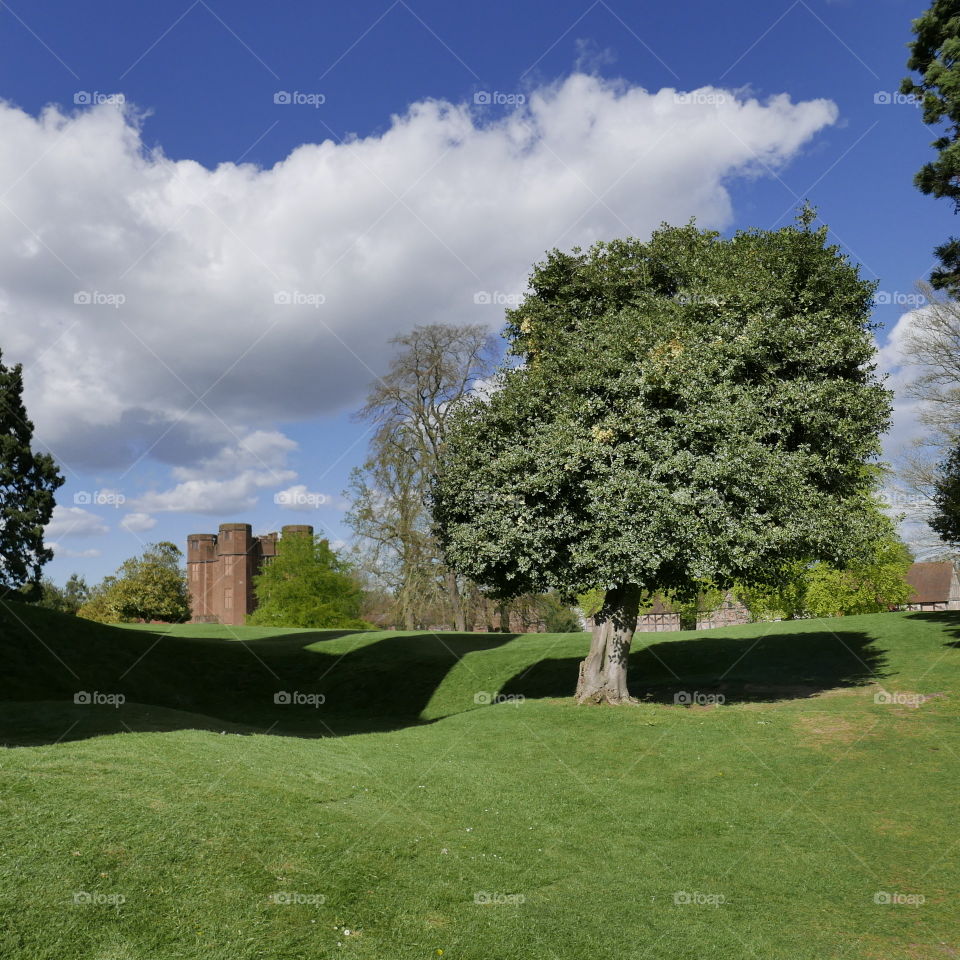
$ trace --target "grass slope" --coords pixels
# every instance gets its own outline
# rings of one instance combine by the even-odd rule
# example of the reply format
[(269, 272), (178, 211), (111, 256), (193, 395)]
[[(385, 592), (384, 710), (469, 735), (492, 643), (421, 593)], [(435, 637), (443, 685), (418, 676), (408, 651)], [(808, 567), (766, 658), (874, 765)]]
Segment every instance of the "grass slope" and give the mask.
[[(13, 604), (0, 609), (0, 742), (30, 745), (0, 752), (0, 816), (6, 830), (0, 860), (0, 957), (36, 960), (108, 960), (372, 958), (719, 958), (946, 958), (960, 956), (956, 811), (960, 616), (896, 614), (649, 636), (630, 664), (641, 706), (621, 709), (576, 708), (568, 698), (587, 640), (581, 635), (348, 634), (184, 626), (167, 630), (108, 628)], [(75, 692), (125, 695), (120, 707), (73, 704)], [(277, 691), (325, 697), (320, 706), (274, 703)], [(678, 692), (723, 697), (718, 706), (675, 705)], [(497, 693), (514, 699), (486, 704)]]

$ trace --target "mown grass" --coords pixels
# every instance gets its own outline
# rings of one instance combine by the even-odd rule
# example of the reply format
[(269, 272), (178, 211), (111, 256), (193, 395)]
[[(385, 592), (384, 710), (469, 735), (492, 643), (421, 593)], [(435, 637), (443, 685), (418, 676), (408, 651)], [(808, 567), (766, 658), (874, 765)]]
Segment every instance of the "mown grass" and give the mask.
[[(631, 665), (640, 707), (576, 708), (569, 699), (585, 635), (346, 634), (221, 628), (115, 629), (12, 605), (0, 611), (1, 709), (0, 810), (5, 831), (0, 868), (0, 958), (128, 960), (284, 958), (500, 958), (936, 958), (960, 956), (956, 812), (960, 616), (896, 614), (644, 636)], [(79, 690), (127, 696), (117, 708), (72, 703)], [(325, 696), (322, 706), (273, 703), (277, 691)]]

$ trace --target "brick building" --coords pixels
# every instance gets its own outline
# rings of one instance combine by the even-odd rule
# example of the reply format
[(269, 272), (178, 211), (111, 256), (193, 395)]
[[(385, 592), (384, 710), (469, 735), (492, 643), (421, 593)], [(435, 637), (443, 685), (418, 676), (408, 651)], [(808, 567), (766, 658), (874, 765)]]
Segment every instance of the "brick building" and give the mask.
[(700, 610), (697, 615), (696, 630), (704, 630), (730, 626), (747, 624), (751, 622), (751, 614), (747, 607), (728, 590), (723, 600), (716, 609), (708, 610)]
[[(746, 624), (751, 621), (750, 612), (743, 603), (736, 599), (732, 593), (728, 591), (717, 609), (706, 609), (701, 606), (697, 613), (695, 630), (705, 630), (722, 627)], [(638, 617), (637, 632), (661, 632), (678, 631), (682, 629), (680, 614), (673, 612), (673, 608), (664, 603), (663, 598), (657, 595), (650, 609)]]
[[(248, 523), (225, 523), (220, 525), (218, 534), (191, 534), (187, 540), (187, 575), (193, 623), (220, 623), (232, 625), (244, 625), (247, 614), (252, 613), (256, 605), (252, 579), (260, 570), (263, 564), (276, 555), (278, 536), (275, 532), (255, 537)], [(290, 525), (282, 527), (282, 536), (313, 535), (313, 527), (306, 525)]]
[(912, 564), (905, 577), (912, 588), (912, 594), (907, 604), (900, 607), (901, 610), (924, 611), (960, 610), (960, 579), (952, 563), (948, 562), (923, 562)]
[(680, 614), (672, 612), (672, 608), (666, 605), (661, 597), (657, 596), (654, 600), (651, 608), (638, 617), (636, 632), (669, 632), (681, 630)]

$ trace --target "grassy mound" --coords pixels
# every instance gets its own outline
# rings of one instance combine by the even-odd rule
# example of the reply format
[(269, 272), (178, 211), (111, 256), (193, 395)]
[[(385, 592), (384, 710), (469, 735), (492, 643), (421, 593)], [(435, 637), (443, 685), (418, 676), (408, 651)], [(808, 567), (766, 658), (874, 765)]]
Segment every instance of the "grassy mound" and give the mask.
[[(6, 835), (0, 856), (0, 957), (58, 960), (398, 958), (797, 958), (938, 958), (960, 955), (955, 815), (960, 616), (897, 614), (645, 636), (631, 663), (639, 708), (578, 708), (568, 699), (588, 640), (582, 635), (349, 634), (198, 627), (119, 629), (13, 605), (0, 609), (0, 741), (35, 745), (3, 752), (0, 794)], [(116, 702), (74, 703), (79, 691)]]

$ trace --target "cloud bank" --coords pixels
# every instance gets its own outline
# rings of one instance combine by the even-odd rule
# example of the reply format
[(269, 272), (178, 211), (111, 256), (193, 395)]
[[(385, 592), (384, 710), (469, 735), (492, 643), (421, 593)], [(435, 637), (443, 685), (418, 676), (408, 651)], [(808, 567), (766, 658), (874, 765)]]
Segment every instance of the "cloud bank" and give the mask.
[[(386, 360), (388, 338), (420, 322), (502, 322), (503, 306), (522, 293), (530, 264), (553, 246), (564, 248), (618, 235), (646, 236), (660, 221), (683, 222), (695, 215), (702, 226), (725, 227), (732, 221), (730, 178), (760, 176), (785, 164), (838, 114), (829, 100), (794, 103), (783, 94), (762, 102), (710, 88), (680, 95), (576, 74), (532, 92), (525, 103), (494, 119), (471, 106), (430, 99), (413, 105), (378, 135), (302, 145), (270, 169), (225, 163), (212, 170), (144, 147), (141, 117), (131, 108), (105, 104), (67, 114), (53, 106), (36, 118), (0, 101), (0, 341), (6, 360), (25, 362), (28, 406), (41, 439), (69, 468), (126, 470), (144, 457), (177, 468), (177, 486), (142, 497), (137, 512), (185, 510), (216, 513), (244, 510), (263, 487), (292, 483), (277, 424), (354, 407)], [(252, 459), (243, 452), (250, 436), (275, 439)]]

